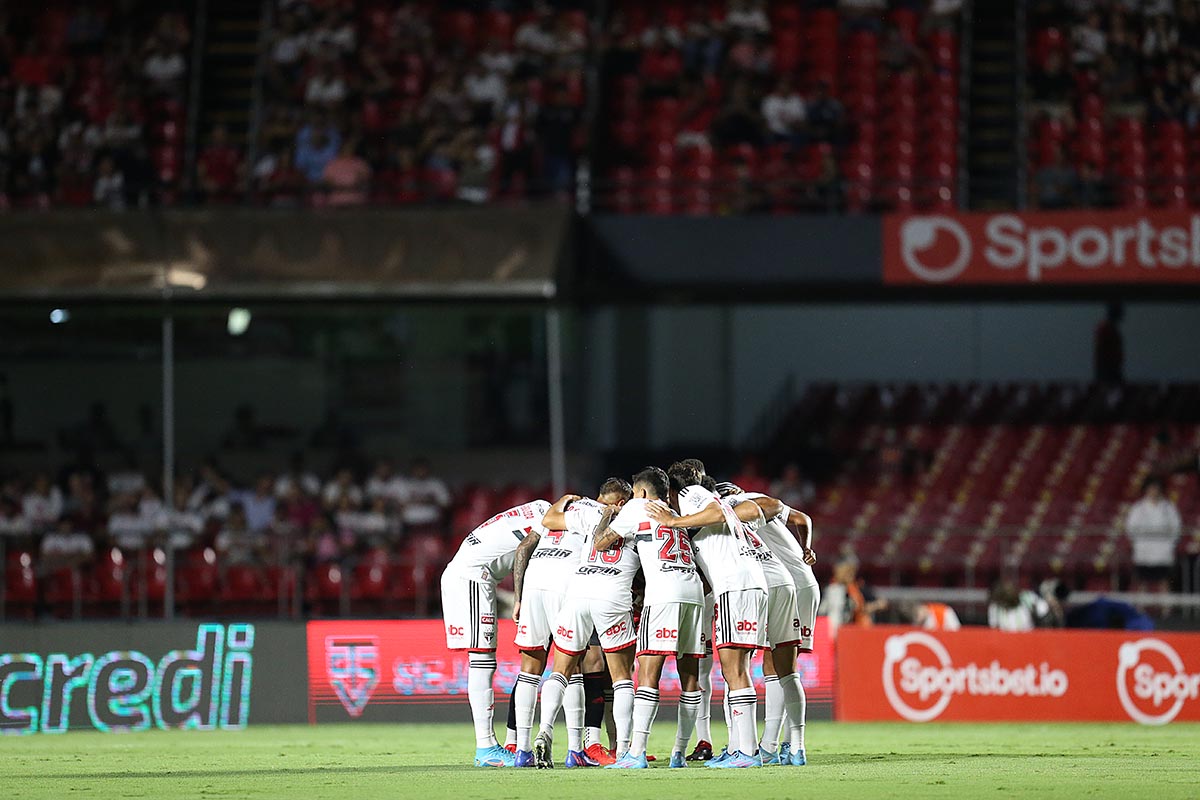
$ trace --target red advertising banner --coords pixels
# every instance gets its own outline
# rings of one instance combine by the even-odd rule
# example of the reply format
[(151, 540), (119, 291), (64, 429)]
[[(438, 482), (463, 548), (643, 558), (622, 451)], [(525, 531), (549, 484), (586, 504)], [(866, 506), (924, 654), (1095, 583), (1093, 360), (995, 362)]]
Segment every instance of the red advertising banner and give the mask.
[(1200, 721), (1200, 634), (1091, 631), (1037, 631), (1026, 633), (1002, 633), (983, 628), (941, 633), (897, 627), (856, 628), (847, 626), (839, 629), (835, 718), (842, 720), (977, 721), (1131, 721), (1157, 725), (1177, 720)]
[(988, 285), (1121, 284), (1200, 284), (1200, 214), (1183, 211), (1065, 211), (1022, 213), (968, 213), (952, 215), (886, 215), (883, 222), (883, 283), (891, 285)]
[[(366, 718), (381, 719), (385, 707), (417, 703), (440, 703), (467, 702), (468, 654), (446, 650), (444, 627), (440, 620), (332, 620), (307, 623), (308, 710), (309, 722)], [(826, 620), (819, 617), (814, 635), (815, 653), (802, 655), (797, 665), (810, 702), (830, 702), (834, 688), (833, 647), (827, 636)], [(515, 625), (509, 620), (499, 620), (498, 633), (497, 670), (495, 684), (498, 700), (512, 689), (520, 669), (520, 655), (513, 644)], [(674, 660), (668, 660), (659, 685), (664, 698), (677, 696), (680, 688)], [(712, 674), (714, 695), (722, 696), (725, 686), (718, 667)], [(761, 661), (754, 666), (761, 686)]]

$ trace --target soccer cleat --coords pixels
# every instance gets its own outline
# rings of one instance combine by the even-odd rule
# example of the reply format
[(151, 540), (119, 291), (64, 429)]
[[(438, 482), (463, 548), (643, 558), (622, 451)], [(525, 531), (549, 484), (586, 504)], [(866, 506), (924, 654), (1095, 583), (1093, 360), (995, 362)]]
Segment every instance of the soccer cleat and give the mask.
[(648, 765), (645, 753), (636, 755), (627, 752), (618, 760), (614, 763), (606, 766), (605, 769), (647, 769)]
[(514, 766), (519, 768), (524, 767), (534, 767), (533, 755), (532, 751), (521, 751), (517, 750), (515, 754), (515, 759)]
[(806, 766), (806, 754), (804, 749), (798, 749), (790, 754), (790, 765), (795, 766)]
[(713, 751), (711, 743), (704, 740), (700, 740), (690, 755), (686, 757), (686, 761), (711, 761), (713, 758)]
[(515, 756), (505, 748), (497, 744), (490, 747), (476, 749), (475, 767), (513, 767), (515, 762)]
[(762, 763), (764, 766), (779, 765), (783, 763), (779, 753), (770, 751), (764, 748), (760, 747), (759, 753), (760, 753)]
[(645, 759), (649, 762), (653, 762), (657, 761), (656, 756), (651, 754), (647, 754)]
[(683, 754), (681, 751), (677, 751), (672, 754), (669, 765), (669, 768), (685, 768), (688, 767)]
[(599, 762), (593, 759), (585, 751), (569, 751), (566, 757), (564, 764), (567, 768), (584, 767), (593, 767), (600, 766)]
[(781, 765), (786, 765), (790, 764), (790, 758), (791, 754), (790, 745), (790, 741), (785, 741), (780, 746), (778, 757), (778, 763)]
[(585, 752), (587, 756), (601, 766), (606, 766), (615, 763), (616, 759), (612, 751), (598, 743), (594, 743), (586, 748)]
[(710, 759), (706, 765), (708, 767), (718, 766), (731, 758), (732, 756), (727, 749), (723, 747), (721, 753), (714, 758)]
[(516, 754), (517, 752), (517, 748), (516, 743), (506, 743), (503, 747), (511, 753)]
[(718, 763), (714, 762), (710, 762), (710, 766), (714, 766), (717, 768), (738, 768), (759, 767), (763, 765), (763, 761), (758, 754), (751, 756), (745, 754), (739, 751), (731, 754), (729, 758)]
[(543, 733), (539, 732), (533, 743), (533, 757), (535, 766), (540, 769), (547, 768), (553, 768), (552, 749), (552, 741)]

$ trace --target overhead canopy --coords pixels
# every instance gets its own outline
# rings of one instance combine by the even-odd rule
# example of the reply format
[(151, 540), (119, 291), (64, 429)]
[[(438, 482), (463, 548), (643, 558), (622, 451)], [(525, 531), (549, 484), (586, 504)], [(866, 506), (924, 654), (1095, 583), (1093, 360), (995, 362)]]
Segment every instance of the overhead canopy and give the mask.
[(275, 296), (292, 298), (465, 297), (554, 298), (560, 261), (570, 227), (570, 211), (558, 206), (515, 209), (341, 209), (324, 211), (225, 208), (144, 212), (78, 211), (0, 216), (0, 298), (63, 296), (102, 298), (158, 298), (169, 285), (175, 297)]

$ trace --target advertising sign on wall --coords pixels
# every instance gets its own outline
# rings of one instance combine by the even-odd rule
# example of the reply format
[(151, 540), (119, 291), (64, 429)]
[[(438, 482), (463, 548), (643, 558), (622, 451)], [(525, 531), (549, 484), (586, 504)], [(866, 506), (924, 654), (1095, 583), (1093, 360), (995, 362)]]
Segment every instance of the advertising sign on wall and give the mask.
[[(446, 650), (444, 626), (440, 620), (349, 620), (309, 622), (307, 628), (308, 651), (308, 708), (310, 721), (381, 720), (395, 718), (396, 707), (422, 703), (467, 702), (468, 654)], [(831, 702), (833, 687), (833, 649), (827, 638), (825, 619), (819, 617), (815, 634), (816, 652), (802, 656), (798, 666), (811, 703)], [(495, 686), (498, 700), (511, 691), (520, 670), (520, 655), (513, 644), (515, 624), (509, 620), (499, 620)], [(680, 687), (674, 660), (668, 660), (659, 686), (665, 699), (677, 695)], [(713, 671), (714, 695), (721, 696), (725, 687), (719, 669)]]
[(1066, 211), (1023, 213), (973, 213), (950, 215), (888, 215), (883, 219), (883, 282), (892, 285), (928, 285), (1163, 284), (1200, 283), (1200, 214), (1166, 211)]
[(974, 628), (946, 634), (894, 627), (861, 628), (845, 627), (839, 630), (836, 717), (843, 720), (974, 721), (1131, 721), (1158, 726), (1176, 720), (1200, 720), (1200, 635), (1096, 631), (1038, 631), (1016, 634)]

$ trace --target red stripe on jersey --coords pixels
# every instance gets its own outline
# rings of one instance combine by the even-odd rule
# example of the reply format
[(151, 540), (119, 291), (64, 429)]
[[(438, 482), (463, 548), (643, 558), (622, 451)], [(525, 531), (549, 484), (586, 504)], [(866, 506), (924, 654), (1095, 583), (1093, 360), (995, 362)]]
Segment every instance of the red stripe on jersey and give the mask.
[(644, 521), (639, 524), (638, 528), (638, 532), (650, 530), (652, 526), (650, 522)]

